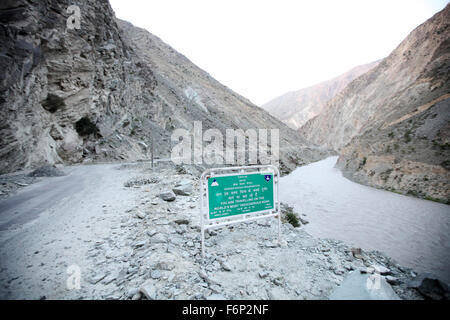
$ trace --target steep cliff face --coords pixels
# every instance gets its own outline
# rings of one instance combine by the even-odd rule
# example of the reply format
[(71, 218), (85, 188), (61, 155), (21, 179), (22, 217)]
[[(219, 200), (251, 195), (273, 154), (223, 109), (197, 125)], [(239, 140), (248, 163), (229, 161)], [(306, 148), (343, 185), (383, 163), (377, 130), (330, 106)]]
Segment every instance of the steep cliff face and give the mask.
[(169, 156), (171, 148), (170, 135), (175, 128), (191, 128), (194, 120), (203, 121), (206, 128), (215, 127), (223, 131), (227, 128), (280, 128), (281, 166), (287, 170), (300, 163), (318, 159), (323, 155), (314, 149), (307, 148), (296, 133), (245, 99), (220, 84), (180, 54), (149, 33), (124, 22), (117, 22), (108, 1), (81, 0), (76, 3), (80, 10), (80, 29), (67, 29), (67, 20), (73, 14), (66, 11), (73, 2), (50, 0), (41, 1), (9, 0), (0, 3), (0, 117), (0, 173), (51, 163), (75, 163), (96, 160), (133, 160), (149, 158), (150, 140), (154, 139), (155, 155)]
[(144, 153), (138, 139), (124, 136), (126, 123), (130, 128), (134, 117), (140, 114), (151, 112), (152, 106), (147, 103), (156, 82), (150, 69), (139, 66), (139, 62), (132, 57), (132, 50), (125, 45), (108, 1), (80, 1), (81, 29), (67, 29), (67, 20), (71, 14), (67, 13), (67, 9), (72, 3), (68, 1), (7, 1), (1, 3), (1, 53), (0, 64), (3, 71), (0, 90), (1, 106), (0, 173), (46, 163), (77, 162), (97, 156), (113, 159), (137, 158)]
[(356, 78), (365, 73), (377, 65), (380, 61), (376, 61), (371, 63), (355, 67), (347, 72), (337, 77), (310, 87), (301, 89), (297, 91), (293, 91), (276, 98), (261, 106), (265, 110), (275, 117), (279, 119), (292, 128), (297, 129), (304, 125), (308, 121), (324, 111), (327, 102), (340, 92), (352, 81)]
[(352, 82), (343, 91), (330, 101), (324, 112), (306, 123), (300, 130), (301, 135), (308, 140), (338, 151), (340, 155), (338, 165), (348, 177), (370, 185), (444, 201), (448, 201), (450, 193), (449, 184), (450, 179), (448, 161), (450, 157), (449, 122), (450, 84), (449, 80), (450, 70), (450, 5), (415, 29), (395, 50), (376, 67)]

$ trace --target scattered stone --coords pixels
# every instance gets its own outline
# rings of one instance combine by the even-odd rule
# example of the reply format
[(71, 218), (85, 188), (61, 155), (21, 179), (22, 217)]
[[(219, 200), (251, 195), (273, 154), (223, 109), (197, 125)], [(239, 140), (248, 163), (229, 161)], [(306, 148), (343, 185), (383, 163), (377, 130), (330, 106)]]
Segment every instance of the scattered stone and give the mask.
[(345, 274), (345, 269), (344, 269), (340, 267), (336, 268), (334, 268), (333, 272), (337, 275), (341, 275)]
[(365, 274), (363, 273), (372, 274), (375, 272), (375, 269), (371, 267), (366, 267), (368, 268), (362, 268), (360, 269), (360, 273)]
[(136, 293), (132, 298), (132, 300), (140, 300), (142, 297), (142, 293), (140, 292)]
[(151, 273), (151, 278), (153, 279), (157, 279), (161, 278), (161, 272), (158, 270), (153, 270)]
[(153, 178), (134, 178), (130, 180), (125, 183), (124, 184), (125, 187), (139, 187), (145, 185), (158, 183), (160, 181), (155, 177), (151, 177)]
[(223, 270), (227, 271), (231, 271), (232, 269), (230, 265), (224, 261), (223, 261), (220, 263)]
[(139, 293), (139, 289), (137, 288), (132, 288), (128, 290), (127, 295), (128, 298), (132, 298), (137, 294)]
[(375, 272), (380, 273), (378, 274), (385, 275), (390, 274), (391, 270), (383, 266), (379, 265), (373, 265), (372, 267), (374, 268)]
[(159, 233), (155, 234), (152, 238), (151, 236), (151, 242), (154, 243), (167, 243), (167, 239), (165, 235), (161, 233)]
[(187, 172), (185, 168), (181, 165), (176, 165), (175, 169), (178, 174), (187, 174)]
[(353, 265), (352, 265), (348, 263), (349, 264), (345, 264), (344, 268), (348, 271), (350, 271), (354, 270), (354, 269)]
[(195, 246), (193, 242), (194, 241), (189, 241), (185, 244), (189, 247), (194, 247)]
[(171, 202), (175, 200), (176, 199), (176, 195), (171, 191), (166, 191), (166, 192), (159, 194), (159, 197), (163, 200), (169, 202)]
[(269, 272), (265, 271), (260, 271), (259, 273), (259, 277), (263, 279), (267, 277), (269, 274)]
[(277, 241), (275, 242), (267, 240), (264, 242), (264, 246), (267, 248), (276, 248), (278, 244), (277, 245)]
[(189, 220), (185, 219), (178, 219), (174, 221), (176, 224), (181, 225), (185, 225), (189, 224)]
[(300, 217), (297, 217), (298, 219), (301, 223), (301, 224), (305, 225), (309, 223), (309, 221), (306, 221), (308, 220), (301, 218), (303, 217), (298, 216)]
[(220, 283), (219, 283), (215, 280), (208, 276), (205, 271), (201, 270), (200, 270), (198, 274), (199, 274), (200, 278), (201, 278), (207, 282), (209, 284), (216, 285), (220, 285)]
[(190, 180), (183, 180), (175, 186), (172, 190), (175, 194), (184, 196), (188, 196), (191, 195), (192, 191), (192, 184)]
[(151, 281), (146, 281), (140, 288), (140, 292), (149, 300), (156, 300), (157, 294), (156, 288), (155, 287)]
[(288, 246), (288, 242), (284, 239), (282, 239), (279, 243), (280, 247), (285, 248), (289, 247)]
[(357, 259), (359, 259), (363, 260), (362, 251), (362, 249), (360, 248), (351, 248), (352, 255)]
[(137, 217), (141, 219), (145, 219), (146, 215), (146, 214), (141, 211), (138, 211), (136, 214)]
[(91, 284), (95, 284), (102, 280), (106, 277), (106, 274), (105, 273), (101, 273), (92, 277), (91, 278), (89, 281)]
[(111, 283), (115, 280), (117, 279), (117, 277), (112, 275), (107, 277), (106, 277), (101, 283), (105, 285), (107, 285)]
[(135, 243), (134, 242), (134, 247), (137, 248), (139, 248), (145, 246), (147, 244), (147, 240), (143, 240), (139, 241)]
[[(160, 261), (156, 266), (158, 269), (167, 271), (171, 271), (176, 267), (172, 264), (170, 264), (166, 262), (162, 261)], [(173, 276), (172, 274), (171, 276)]]
[(226, 300), (226, 299), (223, 295), (219, 294), (215, 293), (217, 294), (212, 294), (206, 298), (208, 299), (206, 300)]
[(420, 274), (417, 278), (410, 281), (407, 286), (411, 288), (414, 288), (418, 290), (420, 294), (427, 298), (435, 300), (450, 300), (450, 295), (449, 286), (445, 283), (433, 275), (428, 273), (423, 273), (425, 274)]
[(58, 169), (52, 166), (45, 166), (38, 168), (27, 175), (30, 177), (54, 177), (63, 176), (66, 174), (65, 173)]
[(400, 284), (400, 282), (398, 278), (391, 276), (386, 276), (385, 278), (388, 283), (392, 285), (396, 285)]
[(159, 233), (155, 230), (149, 230), (148, 232), (147, 230), (147, 234), (149, 237), (153, 237), (155, 234)]

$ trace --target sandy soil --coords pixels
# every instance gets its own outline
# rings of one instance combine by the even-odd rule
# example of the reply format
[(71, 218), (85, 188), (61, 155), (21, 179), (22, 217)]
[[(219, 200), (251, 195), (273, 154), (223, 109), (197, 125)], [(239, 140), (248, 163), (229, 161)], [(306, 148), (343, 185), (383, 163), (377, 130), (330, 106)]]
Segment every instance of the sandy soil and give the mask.
[(66, 286), (68, 265), (78, 265), (82, 271), (92, 267), (90, 259), (86, 259), (88, 251), (94, 243), (109, 233), (111, 229), (117, 228), (126, 210), (135, 205), (137, 195), (131, 190), (123, 187), (123, 183), (133, 175), (130, 170), (114, 170), (118, 165), (91, 165), (89, 166), (77, 166), (65, 169), (69, 175), (63, 177), (45, 178), (41, 181), (22, 189), (7, 199), (8, 203), (2, 202), (0, 242), (0, 298), (16, 299), (63, 298), (77, 298), (78, 292), (68, 291)]

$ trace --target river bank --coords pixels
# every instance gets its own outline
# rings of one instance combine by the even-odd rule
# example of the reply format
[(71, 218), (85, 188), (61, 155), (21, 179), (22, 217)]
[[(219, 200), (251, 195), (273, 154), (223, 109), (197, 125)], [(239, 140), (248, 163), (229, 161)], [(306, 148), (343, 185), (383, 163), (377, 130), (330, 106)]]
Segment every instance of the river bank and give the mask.
[(378, 250), (397, 260), (401, 264), (412, 268), (420, 272), (430, 272), (450, 283), (450, 206), (443, 204), (398, 194), (358, 184), (343, 177), (340, 171), (334, 167), (337, 157), (330, 158), (298, 168), (289, 175), (283, 178), (280, 186), (281, 200), (294, 207), (296, 211), (306, 214), (311, 223), (306, 226), (306, 230), (315, 237), (339, 239), (350, 245), (361, 247), (368, 250)]
[[(24, 223), (11, 224), (7, 229), (0, 232), (0, 255), (1, 259), (0, 278), (1, 285), (0, 297), (4, 299), (245, 299), (327, 299), (351, 272), (369, 272), (376, 273), (375, 269), (386, 270), (381, 277), (390, 281), (396, 294), (403, 299), (424, 299), (418, 290), (408, 287), (418, 274), (409, 268), (403, 267), (380, 252), (365, 250), (355, 254), (350, 246), (339, 240), (319, 239), (309, 234), (304, 225), (296, 229), (288, 223), (282, 223), (282, 243), (277, 242), (276, 219), (243, 224), (223, 228), (206, 233), (206, 259), (200, 257), (200, 227), (197, 190), (199, 173), (193, 168), (181, 168), (162, 163), (152, 170), (148, 164), (125, 165), (97, 165), (72, 167), (67, 177), (49, 178), (30, 186), (38, 189), (44, 187), (39, 183), (49, 183), (59, 190), (57, 178), (70, 184), (70, 177), (78, 178), (77, 188), (60, 195), (58, 199), (44, 207), (38, 215)], [(181, 181), (189, 181), (193, 190), (187, 195), (176, 195), (174, 201), (164, 201), (160, 195), (171, 190)], [(75, 288), (67, 285), (74, 266), (80, 271), (80, 288)], [(30, 189), (26, 187), (16, 193), (20, 195)]]

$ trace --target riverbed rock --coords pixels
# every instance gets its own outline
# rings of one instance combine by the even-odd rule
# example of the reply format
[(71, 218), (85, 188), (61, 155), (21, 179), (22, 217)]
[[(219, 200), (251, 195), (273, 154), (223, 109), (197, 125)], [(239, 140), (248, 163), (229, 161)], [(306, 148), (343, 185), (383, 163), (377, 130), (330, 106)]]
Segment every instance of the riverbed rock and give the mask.
[(159, 195), (160, 198), (165, 201), (170, 202), (174, 201), (176, 199), (176, 195), (171, 191), (167, 191), (160, 194)]
[(373, 265), (372, 267), (374, 268), (375, 272), (376, 272), (382, 275), (386, 275), (391, 273), (390, 269), (387, 268), (381, 265)]
[(180, 182), (171, 190), (175, 193), (175, 194), (184, 196), (188, 196), (191, 195), (192, 191), (192, 182), (189, 180), (184, 180)]
[(139, 210), (136, 214), (136, 216), (140, 219), (145, 219), (146, 215), (144, 212), (140, 211)]
[(450, 296), (449, 285), (442, 281), (432, 274), (428, 273), (423, 273), (416, 278), (412, 280), (408, 283), (408, 287), (417, 289), (424, 297), (435, 300), (440, 300), (444, 299), (449, 300)]
[(392, 285), (396, 285), (400, 284), (400, 280), (396, 277), (392, 276), (386, 276), (385, 278), (388, 283)]
[(156, 300), (157, 295), (157, 291), (152, 281), (151, 280), (147, 280), (140, 288), (140, 292), (149, 300)]
[(30, 177), (55, 177), (64, 176), (65, 174), (64, 172), (60, 170), (53, 166), (43, 166), (39, 168), (38, 168), (30, 173), (29, 174)]

